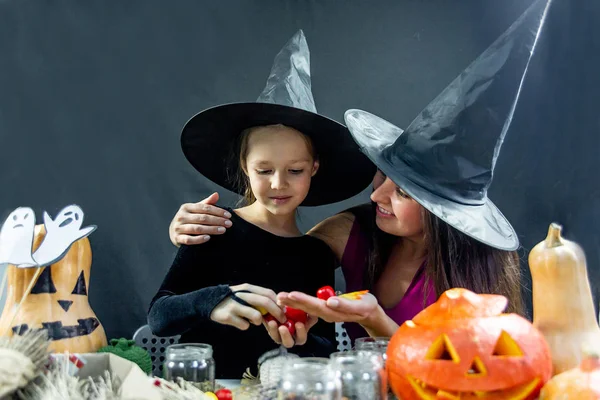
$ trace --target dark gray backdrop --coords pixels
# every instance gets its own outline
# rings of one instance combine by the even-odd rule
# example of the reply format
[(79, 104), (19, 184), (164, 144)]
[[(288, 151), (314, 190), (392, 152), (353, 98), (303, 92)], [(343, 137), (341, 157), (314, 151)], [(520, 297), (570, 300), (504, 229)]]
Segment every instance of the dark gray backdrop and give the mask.
[[(90, 237), (94, 254), (90, 290), (90, 302), (110, 337), (130, 336), (145, 320), (146, 308), (176, 252), (167, 235), (168, 223), (181, 203), (200, 200), (218, 187), (200, 177), (186, 162), (179, 147), (180, 128), (191, 115), (206, 107), (225, 102), (254, 100), (264, 86), (274, 55), (298, 28), (304, 29), (312, 54), (313, 90), (319, 111), (339, 121), (347, 108), (363, 108), (404, 126), (486, 47), (519, 16), (532, 0), (490, 0), (290, 1), (279, 0), (211, 1), (69, 1), (7, 0), (0, 3), (0, 182), (0, 216), (4, 218), (17, 206), (33, 206), (40, 222), (44, 209), (53, 216), (61, 207), (75, 202), (84, 208), (87, 223), (100, 226)], [(501, 154), (490, 195), (519, 231), (525, 251), (544, 237), (548, 224), (556, 219), (565, 225), (566, 235), (585, 246), (592, 279), (597, 281), (600, 241), (597, 226), (600, 222), (598, 178), (598, 118), (593, 116), (598, 105), (598, 78), (577, 85), (584, 97), (556, 95), (558, 90), (571, 90), (578, 75), (573, 65), (585, 61), (588, 73), (597, 66), (598, 32), (575, 23), (568, 31), (557, 27), (556, 40), (579, 40), (574, 49), (590, 49), (590, 55), (545, 56), (537, 65)], [(334, 206), (303, 210), (301, 223), (304, 230), (330, 214), (368, 199), (367, 194)], [(585, 13), (597, 16), (598, 7)]]

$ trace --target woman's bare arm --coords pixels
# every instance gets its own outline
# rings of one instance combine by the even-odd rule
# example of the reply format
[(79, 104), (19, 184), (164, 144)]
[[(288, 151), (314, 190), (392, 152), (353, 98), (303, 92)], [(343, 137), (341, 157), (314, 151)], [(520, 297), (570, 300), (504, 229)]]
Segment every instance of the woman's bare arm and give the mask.
[(332, 216), (319, 223), (307, 233), (307, 234), (319, 239), (326, 243), (334, 253), (339, 261), (341, 261), (355, 218), (353, 214), (349, 212), (344, 212)]

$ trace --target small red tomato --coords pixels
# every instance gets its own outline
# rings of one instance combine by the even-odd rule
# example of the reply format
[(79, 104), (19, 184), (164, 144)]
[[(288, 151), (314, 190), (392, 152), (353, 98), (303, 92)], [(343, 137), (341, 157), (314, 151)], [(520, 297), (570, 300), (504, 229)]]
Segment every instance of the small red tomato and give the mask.
[(214, 393), (217, 396), (218, 400), (231, 400), (233, 399), (232, 392), (228, 389), (221, 389)]
[(295, 327), (295, 322), (290, 320), (289, 320), (282, 324), (282, 325), (287, 327), (291, 335), (294, 336), (296, 330)]
[(330, 286), (325, 286), (320, 288), (317, 292), (317, 298), (324, 300), (326, 300), (331, 297), (335, 296), (335, 292), (333, 288)]
[(284, 306), (284, 312), (288, 320), (292, 320), (294, 322), (300, 322), (304, 324), (306, 324), (308, 316), (306, 312), (290, 307), (286, 306), (285, 308)]
[(279, 323), (277, 319), (275, 317), (270, 314), (267, 314), (263, 316), (264, 320), (268, 323), (270, 321), (275, 321), (279, 326)]

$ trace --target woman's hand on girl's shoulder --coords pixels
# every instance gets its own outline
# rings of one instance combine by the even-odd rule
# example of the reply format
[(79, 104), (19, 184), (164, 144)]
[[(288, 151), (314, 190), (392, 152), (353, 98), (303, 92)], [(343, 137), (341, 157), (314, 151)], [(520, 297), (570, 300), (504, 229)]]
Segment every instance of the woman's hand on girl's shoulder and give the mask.
[(219, 235), (224, 233), (226, 229), (232, 226), (230, 213), (215, 205), (219, 199), (219, 195), (215, 192), (205, 199), (197, 203), (186, 203), (181, 206), (171, 222), (169, 228), (169, 235), (171, 242), (176, 246), (183, 245), (193, 245), (205, 243), (210, 239), (210, 235)]

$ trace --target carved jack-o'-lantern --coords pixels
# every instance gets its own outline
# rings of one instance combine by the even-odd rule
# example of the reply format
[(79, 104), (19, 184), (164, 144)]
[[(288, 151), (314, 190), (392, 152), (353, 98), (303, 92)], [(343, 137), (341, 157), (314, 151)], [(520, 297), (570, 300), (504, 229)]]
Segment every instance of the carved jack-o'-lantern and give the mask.
[[(0, 321), (0, 333), (21, 334), (29, 329), (46, 329), (51, 340), (50, 349), (56, 352), (70, 351), (74, 353), (93, 352), (107, 345), (106, 333), (90, 306), (88, 300), (88, 291), (92, 256), (89, 239), (85, 237), (74, 242), (64, 257), (51, 266), (43, 268), (29, 295), (25, 298), (15, 318), (17, 306), (35, 274), (38, 268), (18, 268), (12, 265), (8, 266), (8, 287), (6, 303)], [(36, 225), (33, 251), (40, 245), (45, 235), (44, 225)]]
[(442, 294), (438, 301), (427, 308), (410, 321), (405, 322), (392, 337), (387, 350), (387, 366), (390, 384), (395, 394), (404, 400), (428, 399), (469, 400), (516, 400), (533, 399), (551, 375), (552, 365), (548, 346), (540, 332), (535, 329), (529, 321), (515, 314), (502, 314), (508, 302), (504, 296), (494, 295), (479, 295), (464, 289), (451, 289)]

